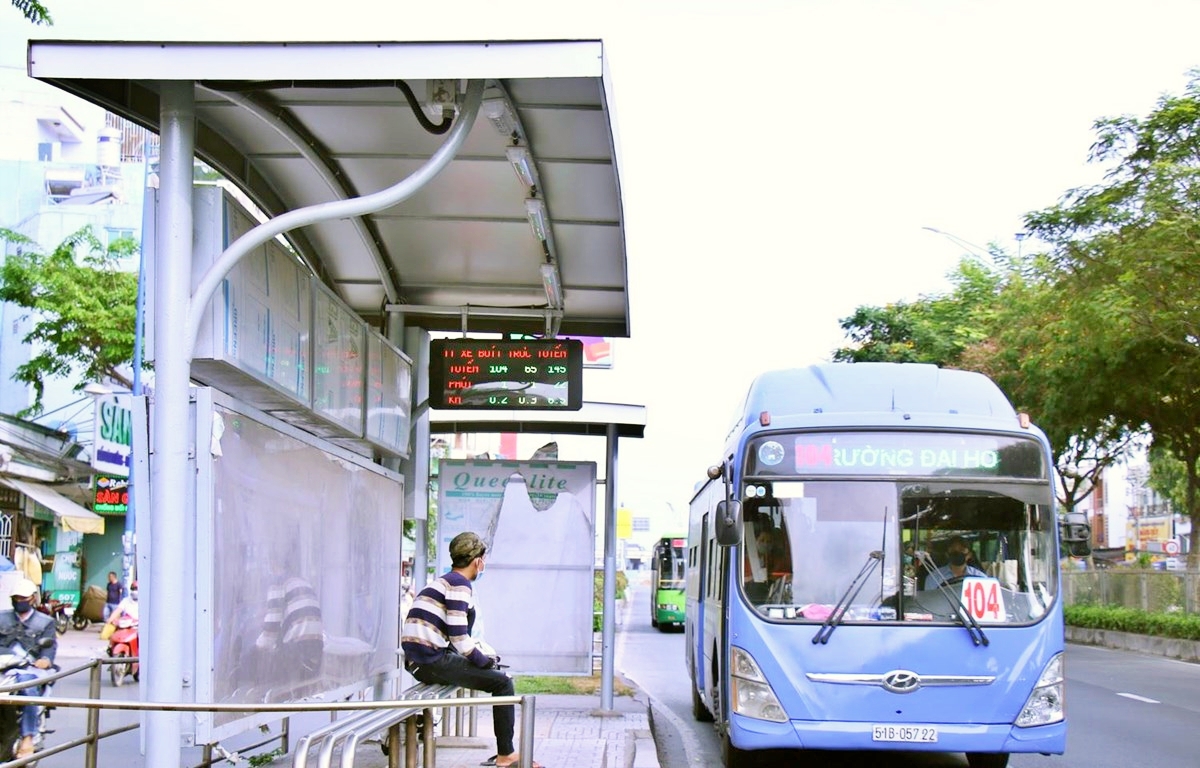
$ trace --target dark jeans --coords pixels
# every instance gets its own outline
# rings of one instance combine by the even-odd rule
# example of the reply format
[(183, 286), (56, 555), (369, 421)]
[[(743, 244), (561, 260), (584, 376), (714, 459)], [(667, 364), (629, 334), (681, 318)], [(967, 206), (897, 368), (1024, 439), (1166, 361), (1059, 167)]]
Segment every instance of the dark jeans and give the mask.
[[(514, 685), (511, 677), (500, 669), (479, 669), (461, 654), (447, 651), (439, 661), (429, 664), (409, 665), (408, 669), (419, 682), (434, 684), (449, 684), (489, 693), (495, 696), (514, 696)], [(515, 705), (499, 705), (493, 707), (493, 721), (498, 755), (508, 755), (514, 752)]]

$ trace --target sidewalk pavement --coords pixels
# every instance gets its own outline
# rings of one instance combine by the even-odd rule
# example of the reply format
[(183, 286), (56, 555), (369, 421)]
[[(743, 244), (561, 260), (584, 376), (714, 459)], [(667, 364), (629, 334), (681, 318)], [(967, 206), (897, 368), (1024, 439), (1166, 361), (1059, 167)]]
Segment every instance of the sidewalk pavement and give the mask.
[[(640, 693), (632, 697), (614, 695), (612, 711), (600, 710), (600, 695), (573, 695), (545, 694), (536, 696), (534, 706), (534, 759), (545, 768), (659, 768), (656, 747), (650, 728), (648, 698)], [(495, 754), (491, 707), (477, 707), (476, 736), (439, 736), (435, 760), (437, 768), (473, 768)], [(70, 630), (59, 638), (58, 660), (59, 666), (67, 667), (103, 656), (107, 643), (99, 639), (99, 627), (94, 625), (85, 631)], [(383, 754), (378, 738), (386, 736), (381, 734), (374, 740), (360, 743), (355, 752), (355, 768), (387, 768), (387, 757)], [(107, 740), (101, 746), (101, 768), (118, 768), (104, 757), (121, 754), (120, 768), (140, 766), (140, 757), (127, 750), (116, 751), (105, 747)], [(299, 740), (302, 721), (317, 724), (328, 723), (328, 716), (292, 717), (292, 746)], [(293, 754), (276, 759), (272, 766), (292, 765)], [(136, 731), (116, 737), (136, 744)], [(521, 729), (519, 710), (516, 734), (519, 740)], [(315, 750), (310, 750), (310, 764), (315, 764)], [(64, 728), (57, 736), (64, 739), (68, 734)], [(232, 739), (227, 748), (237, 748)]]
[[(641, 697), (615, 696), (612, 711), (599, 711), (599, 696), (581, 695), (538, 695), (535, 704), (534, 742), (533, 759), (546, 768), (658, 768), (659, 763), (648, 720), (648, 703)], [(491, 707), (479, 707), (476, 737), (439, 737), (436, 753), (436, 768), (474, 768), (495, 754), (495, 740), (492, 734)], [(377, 742), (359, 745), (355, 755), (355, 768), (387, 768), (387, 760)], [(520, 721), (518, 712), (517, 734), (519, 738)]]

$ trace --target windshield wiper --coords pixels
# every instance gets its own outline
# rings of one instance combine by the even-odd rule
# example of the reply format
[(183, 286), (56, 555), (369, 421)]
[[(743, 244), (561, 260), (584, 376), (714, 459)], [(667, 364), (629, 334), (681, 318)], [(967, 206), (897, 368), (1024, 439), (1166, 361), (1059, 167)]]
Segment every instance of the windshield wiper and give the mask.
[[(938, 579), (937, 585), (940, 591), (946, 598), (949, 604), (954, 607), (956, 616), (967, 630), (976, 646), (989, 646), (989, 641), (983, 629), (962, 602), (958, 595), (948, 588), (944, 580)], [(914, 556), (920, 561), (925, 568), (927, 573), (926, 577), (927, 581), (938, 568), (927, 552), (919, 550), (914, 552)]]
[(873, 571), (882, 561), (884, 556), (882, 551), (873, 551), (869, 553), (867, 561), (843, 594), (812, 639), (813, 644), (825, 644), (860, 591)]

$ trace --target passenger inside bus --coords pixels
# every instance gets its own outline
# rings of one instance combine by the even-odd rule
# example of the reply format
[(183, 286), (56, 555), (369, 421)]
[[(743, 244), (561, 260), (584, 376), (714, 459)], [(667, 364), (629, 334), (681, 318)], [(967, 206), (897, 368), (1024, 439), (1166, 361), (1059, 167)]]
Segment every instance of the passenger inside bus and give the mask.
[[(758, 514), (750, 526), (753, 531), (754, 547), (745, 547), (744, 566), (745, 585), (747, 596), (756, 604), (767, 602), (790, 602), (790, 583), (792, 570), (790, 549), (785, 531), (776, 526), (771, 514)], [(784, 590), (788, 592), (784, 601)]]

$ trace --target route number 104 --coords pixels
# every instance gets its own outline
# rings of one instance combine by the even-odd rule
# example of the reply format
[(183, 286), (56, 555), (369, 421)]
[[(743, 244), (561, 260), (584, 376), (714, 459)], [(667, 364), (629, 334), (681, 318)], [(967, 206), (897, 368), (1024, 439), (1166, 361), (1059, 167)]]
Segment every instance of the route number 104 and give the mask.
[(1006, 612), (1002, 593), (999, 581), (994, 578), (970, 577), (963, 580), (961, 598), (968, 611), (976, 620), (1001, 622), (1006, 621)]

